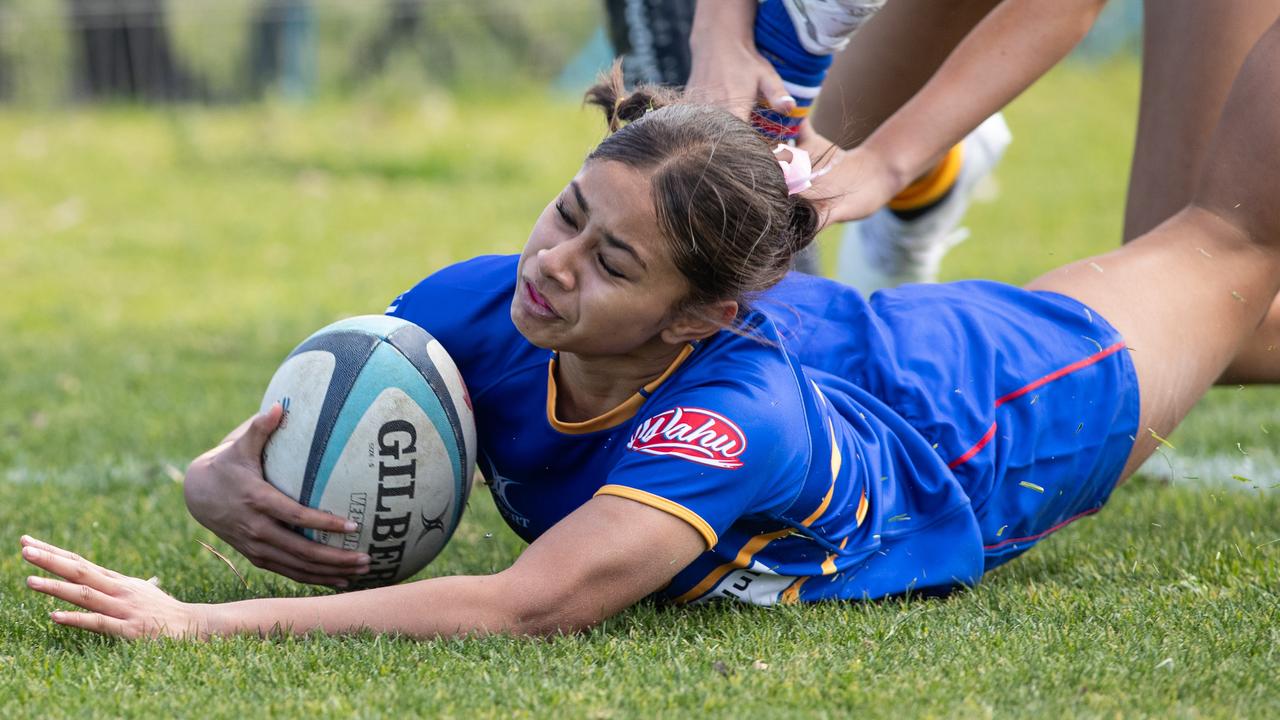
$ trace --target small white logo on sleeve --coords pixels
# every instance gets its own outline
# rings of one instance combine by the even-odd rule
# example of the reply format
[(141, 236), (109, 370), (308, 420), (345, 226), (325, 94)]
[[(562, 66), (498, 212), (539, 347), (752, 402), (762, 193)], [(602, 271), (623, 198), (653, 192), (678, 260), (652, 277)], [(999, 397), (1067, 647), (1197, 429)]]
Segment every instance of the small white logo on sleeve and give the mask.
[(658, 414), (640, 423), (636, 428), (628, 444), (629, 449), (652, 455), (671, 455), (697, 463), (725, 469), (737, 469), (744, 465), (739, 459), (747, 444), (742, 430), (733, 422), (719, 414), (705, 409), (679, 407)]

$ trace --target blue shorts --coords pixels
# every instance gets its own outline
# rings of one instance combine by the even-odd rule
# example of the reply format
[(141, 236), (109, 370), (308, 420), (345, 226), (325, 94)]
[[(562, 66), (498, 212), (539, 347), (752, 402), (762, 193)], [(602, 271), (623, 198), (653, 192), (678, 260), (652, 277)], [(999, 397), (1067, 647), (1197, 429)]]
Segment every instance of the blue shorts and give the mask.
[(1140, 413), (1137, 377), (1122, 337), (1104, 318), (1071, 297), (983, 281), (970, 281), (881, 291), (869, 303), (891, 333), (893, 372), (861, 379), (933, 443), (967, 493), (982, 536), (987, 571), (1032, 548), (1037, 541), (1074, 520), (1098, 512), (1116, 485), (1133, 445)]

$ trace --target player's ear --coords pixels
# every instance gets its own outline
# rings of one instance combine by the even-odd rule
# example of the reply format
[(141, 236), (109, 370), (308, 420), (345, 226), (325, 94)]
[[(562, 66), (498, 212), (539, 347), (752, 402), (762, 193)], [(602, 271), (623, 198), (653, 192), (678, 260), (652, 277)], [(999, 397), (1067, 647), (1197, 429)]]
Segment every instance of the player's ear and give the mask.
[(701, 340), (730, 325), (736, 317), (739, 309), (738, 303), (733, 300), (724, 300), (679, 311), (661, 334), (663, 341), (669, 344), (676, 345)]

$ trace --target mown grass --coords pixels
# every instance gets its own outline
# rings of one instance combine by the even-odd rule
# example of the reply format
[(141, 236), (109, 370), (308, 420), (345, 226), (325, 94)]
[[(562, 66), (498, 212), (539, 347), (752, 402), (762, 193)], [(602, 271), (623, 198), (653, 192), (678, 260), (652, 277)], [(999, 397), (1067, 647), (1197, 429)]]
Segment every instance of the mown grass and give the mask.
[[(433, 643), (374, 637), (218, 641), (205, 645), (109, 642), (51, 626), (45, 613), (55, 604), (24, 591), (15, 538), (24, 531), (62, 543), (134, 575), (156, 575), (179, 597), (198, 602), (314, 592), (254, 570), (187, 516), (173, 475), (253, 409), (275, 365), (301, 337), (336, 317), (378, 311), (400, 290), (439, 265), (474, 254), (518, 250), (533, 217), (573, 171), (600, 131), (597, 119), (565, 100), (431, 97), (415, 107), (334, 106), (144, 111), (121, 109), (41, 115), (5, 110), (0, 116), (0, 524), (11, 550), (0, 555), (0, 716), (324, 715), (809, 716), (1279, 716), (1280, 496), (1254, 471), (1254, 483), (1131, 482), (1099, 517), (1079, 523), (951, 599), (766, 609), (727, 606), (673, 610), (644, 604), (582, 636), (536, 641), (495, 638)], [(1118, 237), (1136, 88), (1132, 65), (1059, 70), (1009, 111), (1017, 138), (1000, 173), (1002, 198), (972, 213), (973, 238), (948, 261), (948, 274), (1020, 281), (1067, 258), (1111, 248)], [(1217, 390), (1174, 438), (1173, 464), (1186, 454), (1237, 454), (1255, 470), (1274, 472), (1276, 390)], [(522, 549), (481, 491), (452, 544), (424, 574), (487, 573), (506, 566)], [(196, 539), (232, 554), (249, 581), (247, 590)]]

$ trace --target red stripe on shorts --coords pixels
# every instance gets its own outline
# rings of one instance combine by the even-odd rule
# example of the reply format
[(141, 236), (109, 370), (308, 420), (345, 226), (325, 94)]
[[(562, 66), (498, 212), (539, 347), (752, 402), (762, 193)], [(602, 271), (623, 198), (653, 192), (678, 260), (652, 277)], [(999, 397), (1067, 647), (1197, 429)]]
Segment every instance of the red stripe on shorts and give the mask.
[(1125, 343), (1120, 341), (1088, 357), (1048, 374), (1033, 382), (998, 399), (995, 404), (997, 408), (1006, 403), (1059, 378), (1096, 363), (1120, 350), (1125, 347)]
[(1081, 518), (1098, 512), (1101, 508), (1092, 508), (1062, 521), (1048, 529), (1039, 533), (1029, 536), (1017, 538), (1012, 538), (990, 545), (984, 546), (984, 550), (992, 550), (1000, 548), (1013, 543), (1023, 542), (1037, 540)]
[[(993, 407), (997, 408), (1051, 382), (1096, 363), (1112, 355), (1125, 347), (1124, 341), (1120, 341), (1087, 357), (1056, 370), (1024, 386), (997, 399)], [(994, 437), (997, 427), (994, 421), (986, 432), (971, 448), (951, 462), (948, 467), (953, 469), (967, 462), (979, 453)]]
[(953, 469), (969, 460), (979, 452), (994, 438), (997, 427), (997, 425), (994, 421), (981, 439), (962, 455), (954, 460), (948, 465), (949, 469)]

